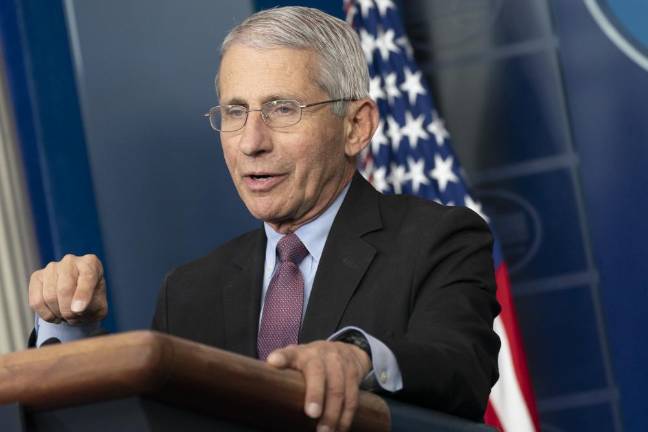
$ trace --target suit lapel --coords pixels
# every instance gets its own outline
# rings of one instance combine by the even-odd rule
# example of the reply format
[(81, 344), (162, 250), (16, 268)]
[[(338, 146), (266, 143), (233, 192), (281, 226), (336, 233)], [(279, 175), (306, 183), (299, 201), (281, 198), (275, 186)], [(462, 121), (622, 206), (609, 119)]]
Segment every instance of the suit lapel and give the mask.
[(266, 240), (264, 232), (261, 228), (247, 245), (242, 246), (232, 262), (232, 279), (223, 289), (224, 320), (225, 332), (225, 349), (252, 357), (256, 357), (256, 343), (263, 270), (265, 258), (265, 246)]
[(374, 248), (361, 237), (365, 234), (380, 229), (382, 225), (378, 204), (378, 194), (357, 172), (348, 193), (334, 221), (321, 257), (300, 335), (300, 343), (307, 343), (311, 341), (326, 338), (336, 331), (348, 303), (372, 261), (376, 252)]

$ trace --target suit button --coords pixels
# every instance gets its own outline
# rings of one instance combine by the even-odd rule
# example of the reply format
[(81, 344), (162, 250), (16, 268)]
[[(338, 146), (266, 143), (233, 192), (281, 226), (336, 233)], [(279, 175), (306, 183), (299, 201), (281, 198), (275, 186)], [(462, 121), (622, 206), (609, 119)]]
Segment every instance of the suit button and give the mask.
[(379, 380), (382, 385), (386, 384), (388, 379), (388, 374), (386, 371), (382, 371), (379, 375)]

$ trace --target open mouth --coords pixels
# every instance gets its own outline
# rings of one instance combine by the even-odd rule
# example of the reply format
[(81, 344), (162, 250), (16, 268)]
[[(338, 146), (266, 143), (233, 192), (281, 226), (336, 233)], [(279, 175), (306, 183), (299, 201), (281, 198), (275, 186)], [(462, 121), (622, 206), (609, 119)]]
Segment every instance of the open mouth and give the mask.
[(256, 173), (254, 174), (249, 174), (244, 176), (244, 181), (251, 190), (261, 192), (266, 192), (270, 190), (283, 181), (286, 175), (282, 174)]
[(267, 180), (275, 176), (268, 174), (260, 174), (258, 175), (249, 175), (250, 178), (257, 181)]

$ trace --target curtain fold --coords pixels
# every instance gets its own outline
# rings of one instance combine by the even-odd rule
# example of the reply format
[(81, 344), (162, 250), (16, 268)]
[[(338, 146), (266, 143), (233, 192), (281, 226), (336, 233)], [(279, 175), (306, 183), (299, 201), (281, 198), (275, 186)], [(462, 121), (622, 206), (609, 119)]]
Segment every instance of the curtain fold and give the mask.
[(28, 305), (28, 282), (30, 273), (38, 267), (39, 260), (28, 196), (23, 173), (23, 166), (18, 148), (11, 106), (6, 83), (5, 69), (0, 56), (0, 354), (23, 349), (25, 348), (28, 335), (33, 323), (33, 317)]

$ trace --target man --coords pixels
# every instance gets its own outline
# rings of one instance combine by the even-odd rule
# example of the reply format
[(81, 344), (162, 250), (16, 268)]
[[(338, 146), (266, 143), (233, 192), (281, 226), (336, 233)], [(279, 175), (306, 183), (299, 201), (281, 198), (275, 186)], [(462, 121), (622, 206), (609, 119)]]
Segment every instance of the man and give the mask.
[[(219, 131), (226, 163), (239, 195), (251, 213), (264, 222), (264, 227), (236, 238), (202, 258), (170, 272), (162, 286), (153, 323), (154, 329), (262, 359), (274, 367), (301, 370), (306, 381), (305, 414), (318, 419), (318, 430), (348, 430), (353, 419), (360, 385), (418, 404), (478, 420), (482, 418), (488, 394), (497, 377), (498, 340), (491, 325), (498, 311), (491, 259), (491, 239), (487, 226), (476, 214), (464, 208), (446, 207), (409, 197), (382, 197), (356, 171), (356, 157), (369, 142), (378, 124), (378, 106), (368, 97), (369, 81), (367, 66), (357, 36), (347, 24), (314, 9), (291, 7), (258, 12), (231, 31), (223, 43), (219, 73), (216, 84), (221, 104), (207, 113), (212, 127)], [(93, 256), (66, 258), (34, 273), (30, 282), (30, 303), (39, 316), (38, 339), (43, 339), (61, 319), (75, 327), (66, 328), (83, 333), (81, 324), (98, 322), (108, 312), (101, 263)]]

